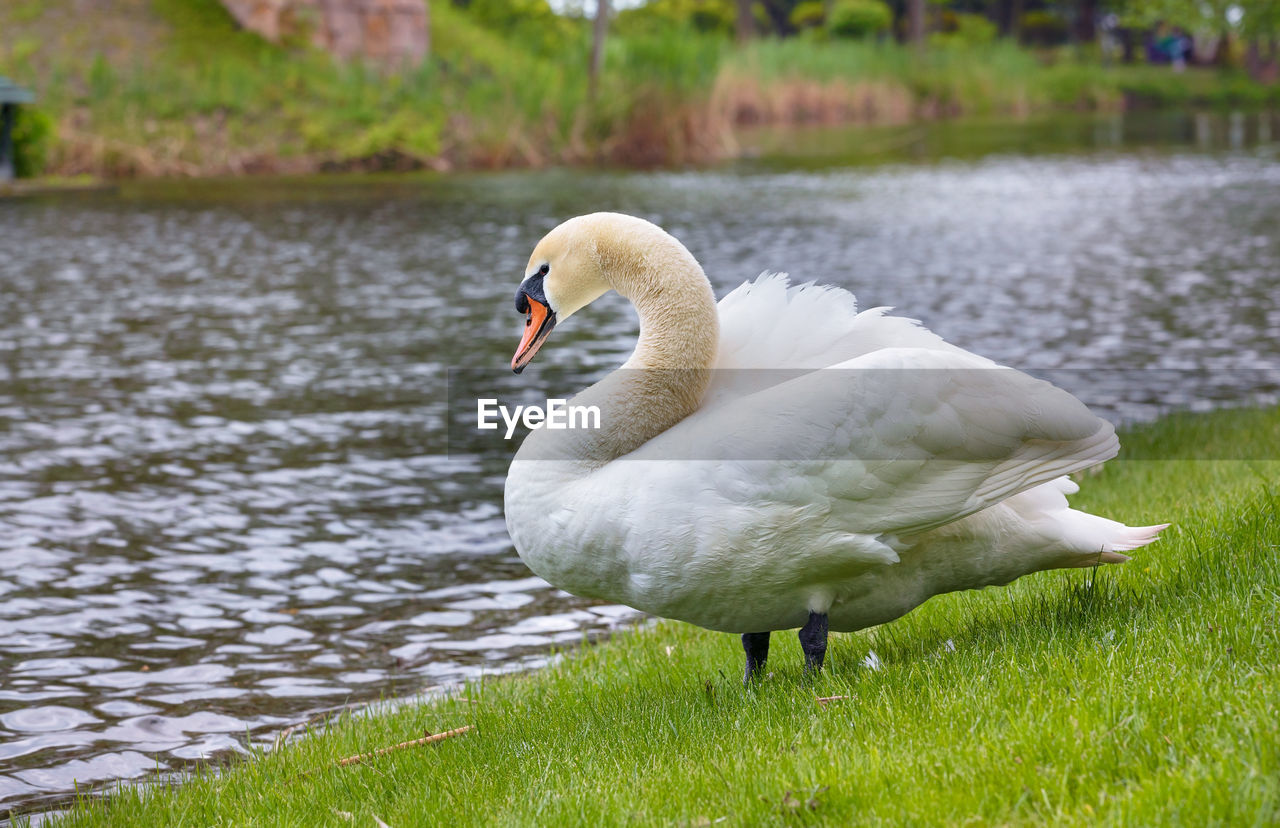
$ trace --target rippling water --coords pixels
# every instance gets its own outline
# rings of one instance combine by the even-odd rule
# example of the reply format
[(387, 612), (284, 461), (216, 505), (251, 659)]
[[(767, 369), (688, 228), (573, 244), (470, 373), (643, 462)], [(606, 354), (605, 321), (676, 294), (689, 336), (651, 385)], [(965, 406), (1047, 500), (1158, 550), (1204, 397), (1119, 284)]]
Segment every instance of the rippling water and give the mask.
[[(80, 786), (146, 774), (243, 749), (320, 710), (542, 662), (551, 648), (635, 617), (627, 609), (573, 599), (529, 575), (512, 550), (500, 512), (504, 459), (446, 451), (446, 370), (506, 365), (523, 322), (510, 305), (532, 244), (561, 218), (602, 208), (634, 212), (662, 223), (694, 250), (720, 292), (765, 269), (840, 284), (857, 292), (864, 307), (894, 304), (959, 344), (1019, 367), (1124, 370), (1126, 399), (1139, 416), (1166, 406), (1243, 397), (1280, 364), (1280, 165), (1270, 133), (1251, 120), (1235, 149), (1204, 151), (1194, 130), (1183, 149), (1108, 151), (863, 167), (755, 163), (724, 171), (652, 174), (545, 173), (373, 180), (152, 184), (110, 194), (0, 201), (0, 779), (0, 808), (41, 806)], [(630, 350), (635, 318), (616, 297), (562, 327), (538, 361), (595, 371), (616, 363)], [(1213, 387), (1182, 389), (1156, 369), (1214, 369)]]

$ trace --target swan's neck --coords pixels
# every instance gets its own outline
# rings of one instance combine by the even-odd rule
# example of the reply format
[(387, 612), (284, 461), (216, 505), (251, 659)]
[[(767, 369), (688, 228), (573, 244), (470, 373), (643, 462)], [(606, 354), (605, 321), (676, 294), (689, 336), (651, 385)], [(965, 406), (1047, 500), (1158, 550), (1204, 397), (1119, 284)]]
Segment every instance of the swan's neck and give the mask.
[(622, 367), (573, 398), (572, 405), (594, 405), (600, 409), (600, 428), (550, 432), (545, 428), (531, 433), (520, 454), (572, 459), (595, 468), (632, 451), (686, 418), (699, 407), (716, 359), (719, 336), (718, 312), (711, 286), (700, 266), (686, 248), (673, 241), (673, 246), (641, 257), (629, 256), (625, 260), (611, 261), (608, 249), (598, 251), (605, 271), (609, 273), (613, 287), (632, 302), (639, 315), (640, 333), (635, 351)]

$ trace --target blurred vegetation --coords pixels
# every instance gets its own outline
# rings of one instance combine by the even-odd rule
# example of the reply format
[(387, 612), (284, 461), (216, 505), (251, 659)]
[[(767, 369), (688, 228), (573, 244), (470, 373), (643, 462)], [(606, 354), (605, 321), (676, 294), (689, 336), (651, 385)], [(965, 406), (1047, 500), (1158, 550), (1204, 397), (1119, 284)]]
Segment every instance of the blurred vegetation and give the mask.
[[(1018, 15), (993, 0), (929, 0), (925, 41), (903, 44), (909, 0), (653, 0), (613, 15), (595, 100), (587, 87), (592, 22), (578, 9), (557, 14), (546, 0), (436, 0), (430, 4), (432, 55), (418, 67), (386, 67), (334, 60), (297, 35), (275, 45), (239, 28), (217, 0), (117, 0), (107, 9), (66, 0), (20, 0), (0, 5), (0, 72), (37, 89), (38, 106), (22, 108), (22, 170), (119, 176), (518, 166), (597, 162), (643, 166), (707, 162), (734, 153), (733, 129), (742, 125), (852, 122), (891, 123), (968, 114), (1024, 114), (1048, 108), (1118, 108), (1128, 105), (1273, 105), (1280, 101), (1280, 87), (1267, 81), (1268, 39), (1277, 28), (1260, 0), (1224, 7), (1206, 18), (1203, 7), (1178, 0), (1124, 0), (1106, 33), (1092, 24), (1112, 12), (1099, 5), (1062, 6), (1023, 0)], [(1140, 26), (1157, 14), (1163, 26), (1221, 25), (1211, 67), (1175, 73), (1168, 66), (1146, 65)], [(1118, 43), (1125, 37), (1133, 64), (1121, 65)]]
[(826, 12), (825, 3), (820, 0), (802, 0), (790, 12), (788, 18), (790, 25), (799, 31), (821, 27), (826, 23)]
[(631, 34), (663, 32), (678, 37), (684, 30), (692, 30), (699, 33), (715, 33), (727, 35), (733, 32), (735, 21), (735, 10), (731, 0), (653, 0), (647, 4), (621, 10), (616, 17), (615, 32), (624, 37)]
[(45, 111), (28, 106), (19, 106), (17, 110), (11, 137), (13, 144), (13, 171), (17, 178), (38, 176), (44, 170), (53, 138), (54, 129), (52, 120)]
[(838, 37), (863, 38), (877, 35), (889, 30), (893, 21), (892, 12), (888, 5), (880, 0), (834, 0), (826, 25), (831, 34)]

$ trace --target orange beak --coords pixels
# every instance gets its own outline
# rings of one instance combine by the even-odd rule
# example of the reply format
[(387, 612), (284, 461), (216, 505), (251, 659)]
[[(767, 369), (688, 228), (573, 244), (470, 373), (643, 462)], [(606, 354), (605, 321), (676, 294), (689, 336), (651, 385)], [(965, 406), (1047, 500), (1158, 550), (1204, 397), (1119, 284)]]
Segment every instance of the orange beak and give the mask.
[(545, 341), (556, 323), (556, 317), (546, 304), (525, 295), (528, 304), (524, 331), (516, 352), (512, 359), (511, 366), (514, 372), (519, 374), (530, 361)]

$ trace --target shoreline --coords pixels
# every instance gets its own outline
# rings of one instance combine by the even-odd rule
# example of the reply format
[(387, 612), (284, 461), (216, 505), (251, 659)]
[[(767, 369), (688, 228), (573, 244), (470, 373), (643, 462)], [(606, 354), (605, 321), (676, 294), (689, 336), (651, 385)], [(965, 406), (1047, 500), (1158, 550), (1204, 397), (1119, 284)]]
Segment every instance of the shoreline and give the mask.
[[(1122, 442), (1164, 445), (1168, 456), (1228, 457), (1233, 446), (1248, 445), (1255, 460), (1113, 461), (1088, 479), (1073, 503), (1124, 521), (1156, 516), (1174, 523), (1166, 538), (1123, 566), (1032, 575), (1006, 587), (941, 596), (890, 625), (833, 638), (829, 669), (812, 680), (802, 679), (794, 636), (781, 635), (772, 674), (758, 688), (741, 687), (737, 638), (666, 620), (624, 631), (533, 671), (470, 682), (457, 694), (365, 714), (340, 716), (320, 733), (231, 763), (224, 771), (191, 773), (181, 784), (129, 785), (103, 799), (85, 794), (70, 810), (49, 816), (47, 825), (151, 825), (216, 822), (313, 824), (381, 820), (396, 827), (448, 816), (454, 824), (537, 823), (741, 824), (801, 815), (814, 825), (907, 820), (1155, 823), (1174, 816), (1195, 821), (1264, 819), (1280, 808), (1280, 749), (1274, 736), (1280, 641), (1273, 624), (1280, 584), (1275, 484), (1280, 481), (1280, 408), (1174, 415), (1124, 430)], [(469, 725), (475, 730), (441, 742), (391, 752), (344, 767), (339, 760)]]
[[(178, 172), (111, 177), (80, 173), (71, 175), (52, 173), (0, 183), (0, 199), (68, 193), (110, 192), (135, 184), (193, 181), (220, 182), (306, 179), (335, 181), (368, 177), (408, 175), (446, 176), (505, 172), (561, 170), (630, 173), (679, 170), (703, 170), (767, 158), (811, 160), (822, 157), (822, 151), (777, 149), (760, 142), (761, 137), (783, 135), (806, 138), (833, 133), (874, 137), (889, 136), (891, 140), (856, 147), (858, 155), (873, 163), (890, 157), (934, 132), (972, 127), (1007, 127), (1014, 131), (1070, 120), (1085, 124), (1108, 118), (1133, 118), (1143, 115), (1159, 118), (1186, 118), (1235, 116), (1280, 118), (1280, 109), (1267, 106), (1230, 109), (1218, 107), (1168, 106), (1130, 109), (1051, 109), (1020, 114), (962, 115), (892, 122), (828, 121), (753, 124), (737, 127), (727, 142), (733, 151), (711, 160), (660, 166), (618, 164), (601, 159), (528, 164), (454, 166), (437, 158), (379, 168), (374, 165), (332, 163), (331, 159), (281, 158), (279, 164), (265, 163), (235, 171), (218, 166), (207, 169), (190, 168)], [(1168, 145), (1193, 145), (1190, 139)]]

